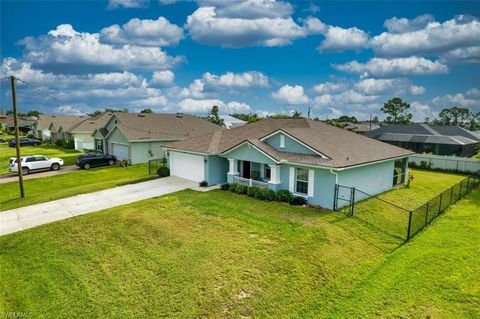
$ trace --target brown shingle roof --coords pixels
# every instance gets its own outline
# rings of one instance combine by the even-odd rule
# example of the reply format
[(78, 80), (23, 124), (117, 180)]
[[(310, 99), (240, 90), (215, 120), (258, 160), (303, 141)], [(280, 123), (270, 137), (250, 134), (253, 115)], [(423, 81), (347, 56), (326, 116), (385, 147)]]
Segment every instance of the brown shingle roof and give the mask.
[(191, 137), (211, 133), (222, 128), (201, 118), (188, 115), (145, 113), (116, 113), (115, 116), (118, 119), (117, 126), (123, 133), (129, 141), (152, 140), (161, 140), (172, 141), (182, 140)]
[[(410, 151), (388, 144), (374, 140), (328, 124), (303, 118), (289, 118), (285, 119), (269, 118), (261, 121), (230, 129), (191, 138), (170, 144), (169, 148), (177, 149), (195, 152), (220, 154), (245, 141), (250, 142), (279, 161), (284, 160), (291, 162), (340, 168), (409, 155)], [(330, 159), (325, 159), (320, 156), (283, 152), (276, 149), (261, 141), (261, 138), (279, 130), (281, 130), (294, 137)]]
[(63, 115), (40, 115), (37, 124), (37, 130), (49, 129), (51, 124), (53, 124), (53, 126), (57, 131), (60, 127), (65, 130), (82, 121), (89, 117), (87, 116)]
[(82, 120), (84, 121), (79, 122), (68, 129), (67, 132), (72, 133), (93, 133), (96, 129), (104, 127), (107, 123), (110, 118), (112, 117), (113, 113), (104, 113), (96, 117), (92, 117)]

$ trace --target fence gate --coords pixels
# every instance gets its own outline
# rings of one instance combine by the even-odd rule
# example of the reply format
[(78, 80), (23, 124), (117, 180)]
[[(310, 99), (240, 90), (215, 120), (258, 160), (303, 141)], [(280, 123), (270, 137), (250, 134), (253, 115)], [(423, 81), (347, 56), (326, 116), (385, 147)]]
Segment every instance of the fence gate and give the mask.
[(167, 161), (166, 158), (161, 158), (163, 159), (158, 159), (150, 160), (148, 161), (148, 165), (149, 175), (156, 174), (157, 174), (158, 168), (165, 166)]
[(355, 188), (337, 184), (335, 185), (334, 198), (333, 208), (336, 212), (337, 211), (341, 208), (347, 209), (350, 215), (353, 215), (355, 200)]

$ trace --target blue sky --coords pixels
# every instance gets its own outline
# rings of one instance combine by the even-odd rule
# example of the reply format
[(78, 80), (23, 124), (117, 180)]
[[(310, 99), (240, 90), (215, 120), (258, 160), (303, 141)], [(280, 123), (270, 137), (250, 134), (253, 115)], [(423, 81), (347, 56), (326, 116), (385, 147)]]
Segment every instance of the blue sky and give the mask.
[[(480, 111), (480, 3), (476, 1), (461, 2), (431, 1), (341, 2), (249, 0), (235, 1), (206, 0), (192, 1), (156, 0), (112, 0), (102, 1), (1, 1), (1, 76), (15, 75), (31, 85), (18, 84), (20, 110), (39, 109), (46, 113), (79, 114), (106, 107), (121, 108), (137, 111), (147, 107), (159, 112), (185, 112), (203, 114), (215, 103), (223, 113), (244, 112), (257, 112), (264, 115), (299, 110), (305, 113), (310, 105), (313, 115), (322, 118), (350, 115), (365, 119), (371, 114), (381, 116), (380, 107), (390, 97), (399, 96), (410, 102), (416, 120), (435, 117), (443, 107), (464, 106), (476, 112)], [(8, 81), (2, 80), (1, 104), (5, 109), (11, 105)], [(32, 87), (38, 88), (43, 94), (35, 93)]]

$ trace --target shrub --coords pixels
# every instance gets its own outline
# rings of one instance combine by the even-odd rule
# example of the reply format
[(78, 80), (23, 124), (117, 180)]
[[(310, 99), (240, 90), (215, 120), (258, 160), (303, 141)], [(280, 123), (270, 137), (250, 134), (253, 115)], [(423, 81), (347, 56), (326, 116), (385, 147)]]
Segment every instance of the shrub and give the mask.
[(276, 197), (278, 201), (285, 202), (290, 202), (291, 198), (292, 200), (292, 195), (290, 191), (286, 190), (278, 190), (276, 193)]
[(247, 194), (248, 190), (248, 186), (240, 184), (235, 184), (231, 186), (235, 186), (233, 190), (231, 190), (235, 193), (240, 194)]
[(248, 190), (248, 186), (240, 184), (238, 184), (234, 183), (236, 184), (231, 184), (229, 188), (230, 191), (237, 194), (247, 194)]
[(248, 188), (247, 195), (250, 197), (256, 198), (258, 193), (260, 190), (260, 188), (253, 186)]
[(273, 190), (269, 189), (259, 189), (259, 191), (257, 194), (256, 199), (267, 201), (274, 201), (276, 198), (275, 192)]
[(303, 197), (299, 196), (293, 196), (290, 201), (289, 203), (292, 205), (305, 205), (307, 204), (307, 200)]
[(164, 167), (160, 167), (157, 171), (158, 176), (161, 177), (165, 177), (170, 176), (170, 171), (168, 167), (162, 166)]
[(221, 190), (228, 191), (230, 187), (230, 184), (226, 183), (224, 185), (223, 183), (220, 187)]
[(199, 186), (202, 187), (207, 187), (208, 186), (208, 182), (207, 181), (203, 181), (199, 183)]

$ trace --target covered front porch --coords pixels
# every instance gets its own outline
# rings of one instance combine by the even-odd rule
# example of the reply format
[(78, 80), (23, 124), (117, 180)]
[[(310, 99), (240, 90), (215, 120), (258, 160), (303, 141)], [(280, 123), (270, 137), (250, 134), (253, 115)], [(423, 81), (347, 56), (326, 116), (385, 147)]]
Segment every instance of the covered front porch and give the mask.
[(261, 188), (269, 188), (276, 191), (281, 183), (280, 178), (280, 165), (264, 163), (228, 158), (229, 164), (229, 170), (227, 174), (227, 182), (241, 184), (249, 186), (255, 186)]

